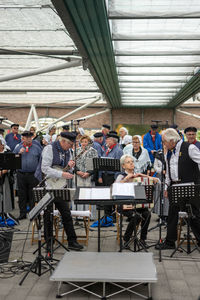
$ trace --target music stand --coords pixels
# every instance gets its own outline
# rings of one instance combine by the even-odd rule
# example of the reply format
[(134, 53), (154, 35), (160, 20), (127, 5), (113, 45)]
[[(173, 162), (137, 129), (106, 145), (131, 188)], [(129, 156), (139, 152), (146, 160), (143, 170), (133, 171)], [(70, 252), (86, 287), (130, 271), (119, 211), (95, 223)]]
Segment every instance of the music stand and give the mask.
[[(177, 246), (170, 256), (171, 257), (180, 249), (188, 254), (192, 253), (193, 251), (198, 250), (200, 253), (200, 250), (197, 244), (190, 234), (191, 230), (191, 219), (193, 216), (192, 210), (192, 206), (195, 206), (196, 208), (200, 208), (199, 200), (200, 194), (200, 185), (190, 185), (178, 184), (170, 187), (168, 191), (170, 205), (174, 205), (178, 207), (179, 207), (180, 215), (184, 217), (187, 227), (187, 233), (181, 243), (177, 245)], [(183, 245), (184, 241), (187, 241), (187, 249), (186, 251), (183, 247), (182, 249), (182, 243)], [(193, 250), (191, 250), (190, 240), (193, 244), (195, 246)]]
[[(70, 250), (66, 247), (57, 239), (55, 237), (53, 234), (53, 201), (56, 198), (62, 198), (63, 201), (69, 201), (70, 199), (70, 194), (69, 189), (65, 188), (59, 189), (50, 189), (45, 187), (45, 180), (42, 180), (33, 190), (35, 201), (36, 202), (38, 202), (38, 205), (32, 210), (36, 209), (37, 211), (37, 206), (41, 206), (42, 206), (42, 202), (40, 205), (41, 200), (46, 193), (50, 193), (52, 195), (53, 199), (53, 200), (49, 202), (45, 207), (47, 212), (47, 219), (50, 215), (49, 224), (46, 226), (50, 225), (52, 234), (50, 234), (50, 236), (47, 235), (45, 242), (41, 244), (41, 248), (47, 245), (47, 255), (48, 259), (58, 261), (57, 259), (53, 259), (53, 254), (56, 249), (60, 246), (66, 250), (66, 252)], [(55, 248), (53, 248), (53, 247), (55, 241), (59, 245)], [(39, 250), (38, 248), (32, 253), (34, 254)], [(30, 212), (29, 215), (30, 217)]]
[[(8, 152), (9, 153), (0, 153), (0, 171), (5, 170), (13, 170), (20, 169), (21, 167), (21, 154), (16, 154)], [(4, 221), (6, 225), (6, 220), (8, 217), (6, 213), (5, 215), (4, 208), (4, 197), (3, 186), (2, 189), (2, 194), (1, 213), (2, 221)], [(9, 217), (13, 219), (16, 224), (18, 224), (18, 221), (10, 214), (9, 213)], [(0, 184), (3, 185), (3, 179), (1, 178)]]
[[(137, 234), (136, 225), (137, 227), (136, 220), (136, 216), (138, 215), (137, 210), (136, 204), (138, 204), (138, 202), (136, 202), (133, 204), (134, 218), (134, 222), (133, 227), (134, 225), (133, 237), (126, 243), (122, 249), (126, 249), (131, 251), (133, 252), (137, 252), (143, 250), (148, 253), (147, 249), (143, 243), (138, 239)], [(154, 186), (152, 185), (140, 185), (143, 186), (145, 189), (146, 200), (145, 204), (149, 204), (153, 202), (153, 196)], [(130, 247), (130, 246), (133, 242), (134, 246), (134, 248), (133, 251)], [(140, 203), (144, 204), (144, 202), (144, 201)], [(121, 213), (120, 216), (121, 218)]]
[[(120, 160), (121, 159), (107, 158), (93, 158), (93, 167), (94, 171), (106, 171), (104, 172), (110, 171), (115, 172), (119, 172), (121, 171)], [(97, 205), (96, 207), (98, 211), (98, 217), (99, 219), (100, 210)], [(104, 209), (105, 216), (105, 221), (107, 224), (107, 217), (105, 211)], [(105, 210), (106, 206), (104, 206), (104, 208)]]
[(119, 159), (109, 158), (93, 158), (93, 169), (96, 171), (108, 171), (119, 172), (121, 170), (120, 165), (120, 161)]
[[(46, 258), (42, 255), (41, 250), (42, 246), (41, 241), (41, 227), (42, 229), (41, 222), (41, 214), (40, 216), (41, 211), (49, 205), (54, 199), (54, 198), (50, 193), (46, 193), (41, 199), (39, 195), (39, 197), (37, 200), (40, 204), (39, 206), (39, 204), (32, 209), (29, 213), (29, 217), (30, 221), (31, 221), (37, 218), (38, 222), (38, 254), (37, 256), (30, 266), (20, 282), (19, 281), (19, 285), (23, 285), (22, 284), (30, 272), (33, 272), (39, 276), (40, 276), (47, 272), (51, 270), (54, 270), (54, 268)], [(42, 262), (45, 262), (49, 267), (43, 273), (42, 270)]]

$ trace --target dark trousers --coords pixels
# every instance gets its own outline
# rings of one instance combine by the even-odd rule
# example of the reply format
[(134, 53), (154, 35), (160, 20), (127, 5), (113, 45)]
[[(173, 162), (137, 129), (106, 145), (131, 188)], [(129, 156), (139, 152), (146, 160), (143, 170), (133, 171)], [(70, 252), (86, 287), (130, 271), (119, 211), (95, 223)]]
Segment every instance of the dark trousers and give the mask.
[(38, 180), (34, 177), (34, 173), (27, 173), (29, 172), (22, 173), (18, 171), (17, 174), (18, 193), (19, 201), (19, 208), (21, 216), (26, 214), (26, 210), (27, 202), (29, 202), (30, 209), (32, 209), (34, 206), (33, 192), (33, 188), (38, 184)]
[(141, 232), (140, 237), (142, 240), (146, 240), (147, 236), (148, 227), (150, 222), (151, 217), (151, 213), (149, 212), (148, 208), (139, 208), (137, 209), (136, 210), (136, 214), (130, 217), (130, 220), (125, 233), (124, 236), (124, 241), (129, 241), (136, 227), (140, 222), (141, 220)]
[[(76, 241), (77, 237), (74, 229), (73, 222), (70, 210), (67, 202), (60, 198), (55, 198), (54, 201), (56, 209), (60, 212), (64, 229), (67, 236), (68, 243), (69, 242)], [(53, 237), (53, 204), (49, 204), (47, 209), (44, 213), (44, 228), (45, 240), (47, 240), (51, 237)]]
[[(177, 239), (177, 233), (178, 215), (179, 210), (180, 212), (179, 206), (173, 204), (169, 206), (169, 210), (167, 228), (167, 234), (166, 239), (169, 241), (176, 241)], [(200, 210), (198, 209), (192, 205), (191, 204), (193, 216), (191, 216), (190, 221), (191, 228), (197, 240), (200, 241)]]

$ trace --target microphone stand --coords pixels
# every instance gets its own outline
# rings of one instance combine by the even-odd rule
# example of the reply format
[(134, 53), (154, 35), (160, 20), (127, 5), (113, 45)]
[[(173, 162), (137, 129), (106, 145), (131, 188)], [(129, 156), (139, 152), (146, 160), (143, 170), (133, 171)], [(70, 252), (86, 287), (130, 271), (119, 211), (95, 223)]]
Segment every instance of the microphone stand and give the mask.
[[(159, 198), (159, 223), (155, 226), (149, 229), (148, 232), (149, 232), (159, 227), (159, 240), (157, 244), (155, 244), (159, 246), (159, 262), (163, 261), (162, 260), (161, 252), (162, 236), (162, 226), (166, 225), (165, 224), (163, 217), (164, 209), (164, 159), (164, 152), (162, 148), (162, 152), (159, 154), (161, 159), (157, 158), (161, 161), (162, 164), (161, 173), (160, 181), (161, 179), (161, 188)], [(149, 247), (156, 246), (154, 245), (153, 245)]]
[[(76, 141), (75, 139), (74, 152), (74, 160), (75, 164), (74, 171), (75, 180), (74, 181), (76, 191), (77, 189), (77, 181), (76, 166), (77, 149)], [(78, 132), (76, 131), (78, 127), (80, 122), (85, 120), (86, 119), (81, 119), (79, 120), (71, 120), (71, 130), (75, 132)], [(77, 218), (76, 216), (76, 220), (75, 224), (78, 225), (79, 225), (79, 223)], [(76, 205), (76, 212), (77, 210), (77, 203)]]

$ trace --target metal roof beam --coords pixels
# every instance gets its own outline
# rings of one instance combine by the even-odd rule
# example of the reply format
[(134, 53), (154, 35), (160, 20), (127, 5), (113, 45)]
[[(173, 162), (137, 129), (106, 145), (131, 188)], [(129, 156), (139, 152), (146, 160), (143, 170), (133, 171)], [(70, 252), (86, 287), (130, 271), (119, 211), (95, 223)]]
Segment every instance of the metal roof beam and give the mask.
[(149, 73), (151, 72), (145, 73), (135, 73), (131, 72), (127, 73), (123, 72), (119, 72), (118, 75), (119, 76), (184, 76), (182, 77), (189, 76), (193, 76), (194, 74), (194, 72), (182, 72), (166, 73)]
[(118, 36), (113, 34), (112, 39), (114, 41), (161, 41), (166, 40), (166, 41), (170, 40), (177, 41), (181, 40), (184, 41), (195, 41), (200, 40), (200, 36), (199, 34), (195, 35), (181, 35), (181, 34), (176, 37), (170, 34), (162, 34), (164, 35), (157, 37), (159, 36), (150, 36), (150, 35), (144, 38), (144, 36), (143, 35), (139, 36), (122, 36), (118, 37)]
[(196, 55), (200, 55), (200, 51), (196, 50), (192, 50), (178, 51), (171, 51), (173, 52), (165, 51), (143, 51), (139, 52), (130, 50), (122, 52), (122, 51), (115, 50), (115, 51), (114, 55), (117, 56), (185, 56)]
[(0, 93), (13, 93), (17, 92), (24, 93), (28, 92), (41, 93), (61, 93), (78, 93), (83, 92), (96, 93), (100, 93), (100, 90), (98, 89), (64, 89), (58, 88), (60, 89), (53, 88), (55, 89), (45, 88), (47, 89), (35, 88), (0, 88)]
[(175, 19), (173, 20), (180, 19), (199, 19), (200, 17), (200, 12), (198, 15), (198, 12), (195, 12), (195, 15), (191, 16), (193, 15), (188, 16), (187, 14), (180, 14), (178, 17), (177, 15), (172, 13), (169, 15), (168, 16), (164, 15), (157, 15), (159, 14), (149, 16), (145, 15), (137, 16), (139, 15), (120, 15), (114, 14), (108, 16), (109, 20), (135, 20), (156, 19), (160, 20), (167, 19)]
[(185, 81), (183, 80), (155, 80), (157, 79), (153, 80), (141, 80), (141, 81), (129, 79), (131, 80), (127, 81), (129, 80), (125, 81), (121, 80), (120, 79), (119, 77), (119, 83), (124, 82), (139, 83), (166, 83), (164, 82), (169, 83), (185, 83)]
[(147, 62), (142, 64), (136, 63), (116, 63), (116, 67), (195, 67), (193, 68), (198, 67), (200, 66), (200, 60), (199, 62), (189, 63), (164, 63), (166, 64), (160, 63), (156, 63), (150, 62), (152, 63), (147, 63)]
[[(78, 51), (79, 50), (70, 50), (64, 49), (66, 50), (54, 49), (35, 49), (31, 48), (17, 49), (12, 49), (0, 48), (0, 55), (34, 55), (38, 54), (47, 55), (71, 55), (78, 56), (80, 55)], [(70, 46), (73, 47), (73, 46), (74, 45)]]

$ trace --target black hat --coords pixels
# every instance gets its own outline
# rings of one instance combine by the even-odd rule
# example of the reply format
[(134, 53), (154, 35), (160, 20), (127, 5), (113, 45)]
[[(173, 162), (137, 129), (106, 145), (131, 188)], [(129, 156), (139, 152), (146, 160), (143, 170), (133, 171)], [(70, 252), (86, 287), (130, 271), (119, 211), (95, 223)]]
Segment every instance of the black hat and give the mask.
[(2, 128), (0, 128), (0, 132), (4, 133), (2, 132), (6, 131)]
[(152, 124), (151, 127), (153, 129), (158, 129), (158, 125), (156, 124)]
[(197, 128), (195, 127), (187, 127), (186, 129), (185, 127), (184, 133), (191, 132), (197, 132)]
[(110, 130), (110, 125), (105, 124), (103, 125), (101, 126)]
[(22, 136), (30, 137), (33, 136), (33, 135), (34, 134), (29, 131), (24, 131), (22, 134)]
[(111, 137), (114, 138), (118, 139), (118, 143), (119, 141), (119, 136), (113, 133), (109, 133), (106, 135), (106, 139)]
[(108, 133), (111, 133), (112, 135), (112, 133), (117, 135), (117, 132), (115, 131), (111, 131)]
[(69, 130), (69, 125), (64, 125), (61, 127), (65, 130)]
[(94, 135), (95, 138), (103, 137), (103, 133), (101, 132), (96, 132)]
[(75, 141), (76, 137), (76, 135), (74, 133), (70, 132), (61, 132), (60, 135), (62, 137), (68, 139), (73, 142)]
[(178, 127), (178, 125), (176, 124), (172, 124), (170, 127), (170, 128), (177, 129)]
[(15, 126), (15, 127), (19, 127), (19, 124), (13, 123), (11, 126), (11, 128)]

